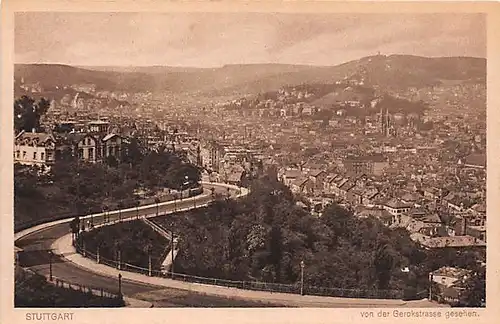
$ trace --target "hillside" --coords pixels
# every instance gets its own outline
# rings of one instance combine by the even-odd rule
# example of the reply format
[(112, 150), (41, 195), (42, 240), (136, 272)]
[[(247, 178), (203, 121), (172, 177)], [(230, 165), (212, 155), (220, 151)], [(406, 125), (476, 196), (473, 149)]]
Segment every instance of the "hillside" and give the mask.
[(439, 58), (428, 58), (404, 55), (379, 55), (364, 58), (339, 65), (329, 67), (271, 64), (229, 65), (218, 68), (186, 68), (155, 66), (147, 67), (96, 67), (80, 68), (63, 65), (47, 64), (19, 64), (15, 66), (15, 80), (23, 78), (26, 83), (40, 82), (42, 87), (47, 88), (64, 85), (88, 83), (95, 84), (98, 90), (120, 90), (132, 92), (149, 91), (161, 91), (175, 93), (196, 93), (206, 95), (252, 94), (276, 90), (285, 86), (309, 83), (332, 83), (344, 79), (364, 80), (365, 85), (394, 90), (411, 87), (419, 88), (439, 84), (444, 81), (484, 83), (486, 76), (486, 59), (463, 57)]

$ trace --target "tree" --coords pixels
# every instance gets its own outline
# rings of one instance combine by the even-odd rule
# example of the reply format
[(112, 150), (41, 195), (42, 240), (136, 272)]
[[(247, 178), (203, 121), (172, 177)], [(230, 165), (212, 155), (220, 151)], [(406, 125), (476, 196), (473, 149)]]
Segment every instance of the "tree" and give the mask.
[(105, 161), (108, 166), (116, 168), (118, 165), (118, 160), (113, 156), (111, 155), (106, 157)]
[(377, 248), (375, 254), (373, 263), (375, 270), (375, 277), (376, 275), (378, 289), (388, 289), (391, 277), (391, 273), (394, 263), (394, 259), (389, 247), (388, 243), (380, 243)]
[(486, 281), (485, 274), (486, 276), (485, 267), (476, 270), (470, 277), (466, 279), (464, 287), (465, 287), (465, 291), (460, 297), (460, 305), (464, 307), (482, 307), (486, 297), (485, 289), (486, 291)]
[(141, 149), (140, 144), (137, 138), (133, 137), (134, 138), (131, 138), (129, 143), (126, 144), (126, 146), (125, 153), (123, 158), (123, 162), (134, 166), (138, 165), (142, 162), (143, 156)]
[(14, 102), (14, 128), (17, 133), (21, 131), (31, 132), (34, 128), (35, 131), (40, 131), (40, 119), (47, 111), (50, 106), (50, 102), (44, 98), (41, 98), (38, 103), (35, 103), (35, 100), (27, 96), (23, 96)]
[(269, 263), (274, 266), (275, 272), (275, 277), (274, 279), (278, 282), (280, 282), (281, 272), (281, 262), (283, 250), (283, 240), (281, 228), (277, 225), (273, 225), (271, 229), (269, 237)]

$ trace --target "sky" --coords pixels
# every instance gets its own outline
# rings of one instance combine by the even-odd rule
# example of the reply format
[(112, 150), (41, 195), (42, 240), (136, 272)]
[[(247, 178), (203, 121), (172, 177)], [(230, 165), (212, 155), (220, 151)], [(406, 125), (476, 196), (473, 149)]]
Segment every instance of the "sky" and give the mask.
[(15, 14), (15, 63), (56, 63), (83, 66), (150, 66), (154, 65), (200, 67), (216, 67), (228, 64), (278, 63), (285, 64), (334, 65), (374, 54), (406, 54), (432, 57), (445, 56), (463, 56), (486, 57), (486, 17), (481, 14), (329, 14), (243, 13), (90, 13), (31, 12)]

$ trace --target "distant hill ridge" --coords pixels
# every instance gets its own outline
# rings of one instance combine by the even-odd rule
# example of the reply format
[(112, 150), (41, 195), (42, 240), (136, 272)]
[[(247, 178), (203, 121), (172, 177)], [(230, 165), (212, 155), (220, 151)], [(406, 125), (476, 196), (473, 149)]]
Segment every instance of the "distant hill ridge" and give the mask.
[(15, 78), (18, 83), (22, 77), (26, 83), (39, 82), (43, 88), (75, 84), (95, 84), (98, 90), (106, 90), (136, 92), (149, 91), (165, 91), (175, 93), (183, 93), (196, 92), (209, 95), (219, 95), (239, 93), (244, 94), (252, 94), (276, 90), (282, 87), (307, 83), (332, 83), (345, 78), (364, 78), (366, 85), (374, 85), (384, 88), (393, 88), (422, 87), (437, 84), (444, 80), (485, 83), (486, 77), (486, 59), (470, 57), (444, 57), (434, 58), (405, 55), (376, 55), (362, 58), (335, 66), (319, 66), (276, 64), (239, 64), (213, 68), (155, 66), (135, 67), (76, 67), (59, 64), (15, 64)]

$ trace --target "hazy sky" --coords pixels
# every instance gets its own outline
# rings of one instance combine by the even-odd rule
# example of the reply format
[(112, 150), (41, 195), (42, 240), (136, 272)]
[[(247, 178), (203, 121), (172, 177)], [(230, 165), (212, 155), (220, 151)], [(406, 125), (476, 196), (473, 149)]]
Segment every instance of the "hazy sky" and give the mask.
[(284, 14), (250, 13), (53, 13), (37, 12), (33, 13), (18, 13), (15, 17), (15, 62), (20, 63), (60, 63), (78, 65), (156, 65), (210, 67), (227, 64), (250, 63), (277, 63), (323, 65), (333, 65), (380, 52), (384, 54), (409, 54), (427, 56), (465, 56), (486, 57), (486, 16), (479, 14), (422, 14), (418, 15), (402, 14)]

